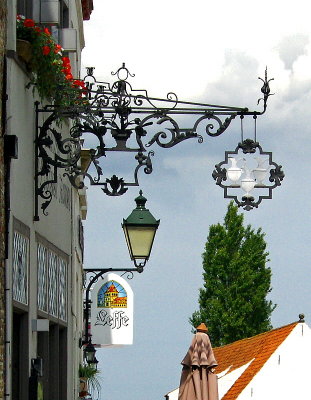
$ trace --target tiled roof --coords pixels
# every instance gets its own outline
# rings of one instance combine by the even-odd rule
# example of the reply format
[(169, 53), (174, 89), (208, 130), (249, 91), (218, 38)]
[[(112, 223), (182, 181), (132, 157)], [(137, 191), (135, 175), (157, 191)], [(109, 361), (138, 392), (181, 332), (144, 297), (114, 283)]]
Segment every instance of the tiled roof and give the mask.
[(227, 345), (213, 349), (218, 365), (215, 372), (218, 374), (230, 367), (229, 373), (230, 372), (252, 361), (250, 364), (222, 398), (222, 400), (235, 400), (242, 391), (263, 366), (270, 357), (279, 346), (287, 337), (298, 323), (296, 322), (291, 324), (266, 332), (250, 338), (243, 339)]
[(115, 284), (111, 284), (111, 285), (106, 292), (109, 293), (116, 293), (114, 292), (118, 293), (118, 292), (115, 286), (113, 285)]

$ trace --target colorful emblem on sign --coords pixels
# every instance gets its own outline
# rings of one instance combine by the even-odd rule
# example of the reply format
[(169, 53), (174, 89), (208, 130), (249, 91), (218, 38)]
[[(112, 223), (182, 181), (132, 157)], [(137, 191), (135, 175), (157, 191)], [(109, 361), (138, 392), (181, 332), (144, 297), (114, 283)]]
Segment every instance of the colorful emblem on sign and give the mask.
[(127, 294), (125, 290), (122, 285), (115, 281), (111, 280), (102, 285), (98, 292), (97, 297), (97, 308), (127, 308)]

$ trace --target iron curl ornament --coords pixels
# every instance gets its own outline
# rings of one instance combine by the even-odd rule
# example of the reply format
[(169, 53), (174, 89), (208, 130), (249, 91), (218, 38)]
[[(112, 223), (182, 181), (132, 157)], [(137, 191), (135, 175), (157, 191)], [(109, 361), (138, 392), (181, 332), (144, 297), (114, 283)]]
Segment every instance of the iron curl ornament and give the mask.
[[(63, 177), (67, 177), (72, 186), (78, 189), (83, 189), (87, 177), (90, 184), (101, 186), (104, 193), (109, 196), (121, 196), (132, 186), (139, 186), (138, 174), (141, 169), (147, 174), (152, 174), (152, 158), (155, 154), (152, 146), (157, 145), (162, 148), (171, 148), (188, 139), (195, 139), (200, 143), (204, 142), (202, 133), (213, 138), (223, 134), (237, 116), (250, 116), (257, 117), (266, 111), (267, 101), (271, 94), (266, 70), (264, 79), (259, 78), (263, 83), (261, 90), (262, 96), (257, 102), (262, 104), (262, 111), (251, 111), (245, 108), (185, 101), (181, 101), (175, 93), (169, 92), (165, 98), (151, 97), (145, 89), (139, 90), (133, 88), (129, 81), (133, 76), (124, 63), (117, 71), (112, 73), (117, 79), (114, 83), (96, 81), (93, 67), (87, 68), (87, 74), (84, 78), (85, 86), (85, 104), (62, 108), (52, 104), (42, 107), (36, 102), (36, 134), (35, 145), (36, 153), (35, 176), (35, 220), (39, 220), (39, 207), (46, 216), (47, 209), (53, 198), (53, 186)], [(133, 154), (132, 159), (135, 164), (132, 180), (128, 182), (115, 174), (107, 177), (101, 166), (103, 158), (115, 152)], [(190, 125), (186, 127), (181, 126), (182, 122), (177, 119), (182, 116)], [(66, 124), (68, 129), (63, 129)]]

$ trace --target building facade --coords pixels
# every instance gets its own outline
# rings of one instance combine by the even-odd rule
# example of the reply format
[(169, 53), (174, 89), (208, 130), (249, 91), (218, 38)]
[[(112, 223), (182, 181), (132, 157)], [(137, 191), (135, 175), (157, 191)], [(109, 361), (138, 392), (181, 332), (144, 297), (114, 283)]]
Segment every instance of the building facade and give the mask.
[[(5, 385), (4, 387), (5, 359), (5, 273), (6, 245), (6, 220), (5, 216), (6, 212), (5, 201), (5, 174), (6, 176), (4, 157), (4, 116), (5, 96), (4, 98), (5, 86), (2, 78), (0, 81), (0, 156), (0, 399), (4, 399)], [(0, 75), (4, 77), (5, 67), (6, 32), (6, 22), (7, 20), (6, 15), (7, 7), (6, 0), (1, 0), (0, 3)]]
[[(7, 4), (6, 68), (3, 81), (7, 97), (5, 112), (5, 135), (8, 139), (6, 186), (6, 204), (7, 224), (2, 223), (2, 227), (6, 227), (5, 290), (0, 292), (5, 294), (5, 337), (4, 366), (4, 398), (14, 400), (43, 399), (77, 399), (79, 390), (78, 366), (81, 359), (80, 341), (83, 328), (83, 301), (82, 297), (83, 275), (83, 230), (82, 221), (86, 216), (85, 193), (73, 188), (60, 170), (56, 183), (50, 183), (48, 189), (52, 195), (52, 201), (44, 214), (41, 209), (44, 199), (38, 198), (35, 188), (35, 166), (37, 162), (35, 149), (36, 127), (44, 123), (45, 115), (36, 116), (35, 102), (45, 105), (44, 99), (39, 98), (36, 88), (28, 88), (32, 72), (17, 52), (16, 41), (16, 15), (22, 15), (49, 29), (55, 39), (63, 48), (63, 55), (69, 58), (73, 76), (79, 77), (82, 50), (84, 46), (83, 19), (89, 19), (93, 7), (91, 0), (9, 0)], [(65, 120), (62, 124), (62, 132), (65, 136), (70, 130), (70, 123)], [(36, 201), (38, 201), (38, 215), (36, 215)], [(41, 175), (40, 180), (48, 179)]]

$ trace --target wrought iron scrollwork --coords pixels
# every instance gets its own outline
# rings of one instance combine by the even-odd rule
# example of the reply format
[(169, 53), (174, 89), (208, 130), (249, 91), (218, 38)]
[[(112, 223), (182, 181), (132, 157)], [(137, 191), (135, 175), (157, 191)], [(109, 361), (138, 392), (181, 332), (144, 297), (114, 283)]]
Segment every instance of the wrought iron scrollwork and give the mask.
[[(72, 186), (78, 189), (83, 188), (86, 177), (92, 185), (101, 185), (104, 193), (110, 196), (124, 195), (130, 186), (138, 186), (138, 171), (142, 168), (147, 175), (153, 170), (151, 157), (155, 154), (150, 148), (155, 145), (164, 148), (170, 148), (188, 139), (196, 139), (199, 143), (203, 143), (203, 133), (213, 138), (223, 134), (237, 116), (251, 116), (256, 117), (266, 112), (267, 100), (271, 96), (269, 84), (272, 79), (268, 79), (266, 69), (261, 90), (263, 96), (257, 103), (263, 102), (263, 111), (250, 111), (246, 108), (181, 101), (175, 93), (169, 92), (165, 98), (151, 97), (145, 89), (139, 90), (133, 88), (128, 79), (135, 76), (123, 64), (117, 71), (111, 73), (118, 78), (114, 83), (96, 81), (93, 67), (88, 67), (85, 79), (85, 104), (63, 108), (51, 105), (41, 108), (36, 104), (37, 123), (36, 148), (37, 157), (35, 177), (36, 191), (35, 220), (39, 219), (38, 211), (40, 197), (43, 213), (47, 214), (47, 208), (52, 199), (51, 186), (55, 185), (61, 175), (67, 177)], [(107, 157), (111, 152), (134, 153), (133, 158), (137, 163), (133, 173), (133, 180), (129, 182), (115, 174), (109, 177), (101, 164), (102, 157)], [(92, 173), (81, 166), (81, 152), (88, 146), (89, 142), (89, 159)], [(180, 116), (187, 116), (191, 124), (187, 127), (181, 126)], [(69, 129), (63, 129), (59, 121), (66, 119), (69, 123)]]
[[(238, 206), (248, 211), (258, 207), (262, 200), (272, 198), (272, 190), (278, 186), (280, 186), (282, 181), (285, 176), (281, 165), (276, 164), (272, 159), (272, 153), (263, 151), (259, 143), (250, 139), (247, 139), (237, 145), (235, 151), (225, 151), (225, 160), (216, 165), (212, 175), (217, 184), (224, 189), (224, 197), (233, 199)], [(238, 156), (240, 149), (242, 154), (255, 156), (252, 158), (246, 159), (242, 157), (233, 157)], [(257, 161), (257, 165), (253, 165), (253, 169), (250, 168), (249, 162), (253, 160)], [(246, 193), (245, 195), (233, 194), (237, 189), (240, 194), (242, 188)], [(261, 192), (255, 196), (250, 193), (259, 189)], [(231, 167), (228, 168), (222, 167), (229, 164), (231, 160)], [(225, 184), (226, 180), (230, 183)], [(240, 162), (241, 166), (238, 165)]]

